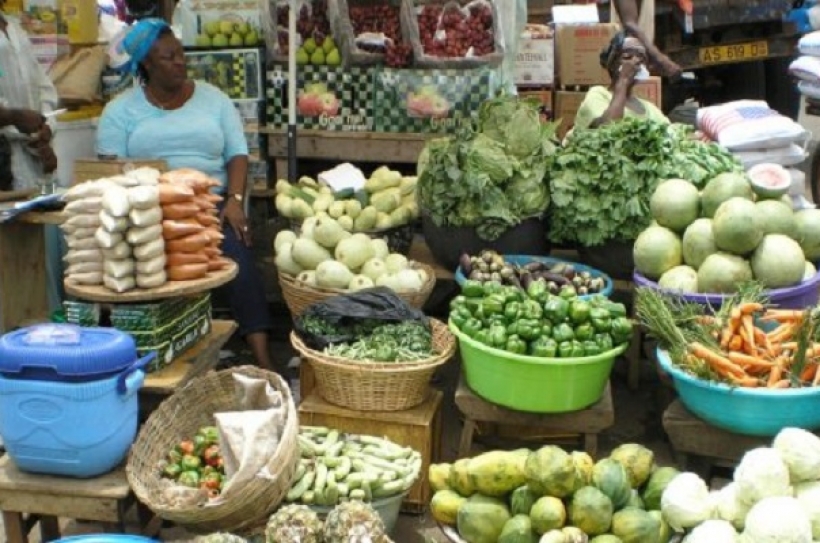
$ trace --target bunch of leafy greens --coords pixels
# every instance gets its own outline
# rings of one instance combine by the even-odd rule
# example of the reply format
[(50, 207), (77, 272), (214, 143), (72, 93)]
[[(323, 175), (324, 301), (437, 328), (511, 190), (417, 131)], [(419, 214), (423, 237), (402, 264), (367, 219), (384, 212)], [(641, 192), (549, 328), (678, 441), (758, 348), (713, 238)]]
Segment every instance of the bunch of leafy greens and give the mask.
[(715, 144), (695, 140), (691, 127), (667, 124), (640, 118), (628, 118), (596, 129), (574, 132), (556, 157), (549, 173), (552, 202), (550, 217), (550, 238), (557, 243), (576, 243), (590, 248), (611, 241), (632, 242), (651, 221), (649, 199), (660, 181), (672, 178), (687, 179), (700, 188), (710, 179), (721, 173), (742, 170), (742, 165), (729, 152)]
[(481, 238), (492, 241), (523, 220), (543, 215), (550, 203), (547, 175), (557, 147), (554, 137), (556, 125), (541, 122), (538, 102), (504, 95), (487, 101), (481, 105), (476, 119), (451, 137), (430, 140), (420, 155), (418, 166), (418, 194), (422, 209), (438, 226), (474, 227)]

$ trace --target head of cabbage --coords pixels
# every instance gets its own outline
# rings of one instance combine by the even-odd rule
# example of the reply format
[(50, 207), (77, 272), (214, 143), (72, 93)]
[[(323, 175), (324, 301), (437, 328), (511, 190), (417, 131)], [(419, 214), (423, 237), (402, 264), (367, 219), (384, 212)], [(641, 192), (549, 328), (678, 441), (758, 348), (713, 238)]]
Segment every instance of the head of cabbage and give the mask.
[(680, 532), (698, 525), (713, 516), (713, 505), (707, 485), (697, 474), (690, 472), (684, 472), (676, 476), (667, 486), (662, 496), (661, 503), (661, 509), (664, 518), (673, 530)]
[(512, 155), (519, 158), (527, 157), (541, 150), (543, 140), (552, 128), (541, 121), (540, 110), (540, 105), (537, 100), (523, 99), (503, 95), (484, 102), (479, 109), (478, 118), (478, 128), (480, 132), (497, 141), (505, 144), (508, 152)]

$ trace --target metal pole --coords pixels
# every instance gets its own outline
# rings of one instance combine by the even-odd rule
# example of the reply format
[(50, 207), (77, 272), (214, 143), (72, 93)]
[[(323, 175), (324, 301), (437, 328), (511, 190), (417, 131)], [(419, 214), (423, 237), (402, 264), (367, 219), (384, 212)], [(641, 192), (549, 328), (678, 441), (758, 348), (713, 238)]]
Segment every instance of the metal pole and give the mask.
[(291, 182), (295, 182), (298, 178), (297, 165), (297, 131), (296, 108), (297, 70), (296, 60), (297, 44), (297, 32), (296, 27), (298, 12), (298, 0), (290, 0), (288, 27), (288, 116), (287, 139), (288, 165), (288, 177)]

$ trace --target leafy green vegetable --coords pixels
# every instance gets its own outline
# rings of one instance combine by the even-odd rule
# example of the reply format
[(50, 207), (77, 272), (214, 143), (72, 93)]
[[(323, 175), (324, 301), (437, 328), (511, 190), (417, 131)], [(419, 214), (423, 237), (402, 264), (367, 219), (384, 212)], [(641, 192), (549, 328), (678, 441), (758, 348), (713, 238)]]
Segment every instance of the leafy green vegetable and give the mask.
[(325, 353), (335, 356), (339, 356), (355, 360), (377, 362), (398, 362), (422, 360), (433, 356), (432, 331), (424, 323), (416, 321), (382, 324), (373, 328), (368, 335), (363, 335), (353, 342), (333, 344), (325, 349)]
[(554, 139), (556, 125), (541, 123), (537, 102), (504, 95), (487, 101), (480, 107), (475, 122), (463, 128), (450, 138), (430, 140), (421, 154), (417, 190), (422, 209), (438, 226), (474, 227), (481, 238), (490, 241), (525, 219), (542, 215), (550, 204), (549, 189), (546, 177), (557, 148)]
[(669, 125), (641, 118), (629, 118), (594, 129), (574, 132), (556, 158), (547, 177), (551, 179), (550, 190), (552, 197), (550, 236), (555, 243), (576, 242), (588, 247), (600, 245), (609, 241), (631, 242), (650, 223), (649, 200), (659, 182), (671, 178), (686, 178), (699, 187), (717, 174), (729, 171), (742, 171), (742, 166), (732, 155), (717, 145), (700, 142), (692, 138), (692, 128), (679, 125)]

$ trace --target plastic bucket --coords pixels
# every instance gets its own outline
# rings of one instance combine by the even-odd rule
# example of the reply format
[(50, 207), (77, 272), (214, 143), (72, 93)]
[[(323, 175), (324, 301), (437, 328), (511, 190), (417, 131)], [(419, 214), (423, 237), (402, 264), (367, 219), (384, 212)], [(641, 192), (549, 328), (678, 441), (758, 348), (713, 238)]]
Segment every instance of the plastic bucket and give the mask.
[[(786, 288), (769, 290), (766, 294), (771, 304), (787, 309), (803, 309), (817, 304), (820, 299), (820, 273), (816, 273), (815, 276), (795, 286)], [(648, 287), (671, 295), (678, 296), (685, 301), (712, 307), (717, 310), (725, 300), (730, 298), (732, 294), (681, 294), (677, 292), (661, 289), (656, 282), (650, 280), (635, 270), (633, 276), (633, 281), (637, 287)]]
[[(379, 515), (384, 523), (387, 534), (391, 533), (395, 527), (398, 519), (402, 503), (409, 491), (397, 495), (372, 501), (370, 504)], [(313, 505), (309, 506), (323, 521), (332, 510), (333, 507)]]
[(596, 356), (579, 358), (542, 358), (515, 354), (489, 347), (474, 340), (462, 333), (450, 322), (450, 328), (458, 338), (463, 367), (467, 384), (474, 392), (489, 402), (520, 411), (539, 413), (553, 413), (577, 411), (588, 407), (600, 400), (610, 375), (615, 358), (626, 350), (626, 344)]
[[(588, 299), (595, 295), (611, 296), (614, 286), (611, 278), (606, 274), (596, 269), (586, 265), (566, 260), (551, 257), (547, 257), (523, 255), (503, 255), (504, 260), (509, 263), (518, 266), (523, 266), (532, 262), (543, 262), (549, 265), (563, 263), (572, 265), (575, 270), (581, 272), (589, 272), (593, 278), (601, 277), (605, 280), (605, 286), (601, 291), (592, 295), (588, 295), (578, 296), (582, 299)], [(460, 265), (456, 270), (454, 280), (461, 286), (466, 279)]]
[(785, 427), (796, 427), (808, 430), (820, 429), (820, 411), (817, 407), (820, 400), (820, 386), (795, 389), (761, 389), (732, 387), (725, 384), (702, 380), (693, 376), (674, 365), (666, 351), (657, 349), (658, 362), (663, 371), (670, 375), (681, 402), (692, 413), (713, 426), (735, 433), (753, 436), (772, 437)]

